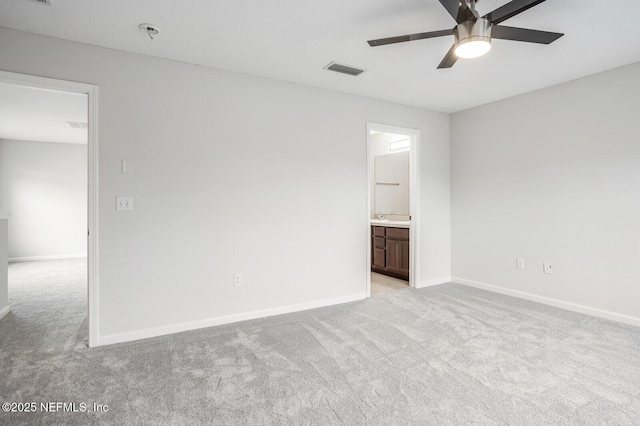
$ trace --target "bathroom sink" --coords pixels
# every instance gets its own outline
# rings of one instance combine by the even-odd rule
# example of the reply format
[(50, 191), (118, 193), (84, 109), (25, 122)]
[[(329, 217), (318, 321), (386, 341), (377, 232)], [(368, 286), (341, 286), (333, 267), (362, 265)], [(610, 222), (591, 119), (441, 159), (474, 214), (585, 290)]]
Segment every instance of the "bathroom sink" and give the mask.
[(385, 226), (392, 227), (409, 228), (410, 226), (410, 221), (400, 221), (396, 220), (380, 219), (371, 219), (370, 222), (373, 225)]

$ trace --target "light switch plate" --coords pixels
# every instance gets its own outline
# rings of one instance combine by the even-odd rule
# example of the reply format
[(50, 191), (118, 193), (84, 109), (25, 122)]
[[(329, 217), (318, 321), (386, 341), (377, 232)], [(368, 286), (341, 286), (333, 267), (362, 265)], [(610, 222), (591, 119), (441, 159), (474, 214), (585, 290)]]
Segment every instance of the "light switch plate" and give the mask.
[(133, 161), (129, 160), (122, 160), (122, 174), (133, 174)]

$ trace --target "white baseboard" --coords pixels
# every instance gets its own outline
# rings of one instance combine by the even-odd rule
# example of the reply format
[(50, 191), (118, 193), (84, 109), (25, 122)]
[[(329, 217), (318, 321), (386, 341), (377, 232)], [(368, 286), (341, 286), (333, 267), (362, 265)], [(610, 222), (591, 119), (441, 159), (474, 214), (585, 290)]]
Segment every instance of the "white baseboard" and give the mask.
[(8, 304), (6, 307), (0, 310), (0, 320), (6, 316), (10, 311), (10, 307)]
[(160, 327), (140, 330), (103, 336), (98, 336), (96, 346), (100, 346), (126, 342), (149, 338), (186, 331), (243, 321), (302, 311), (317, 308), (341, 304), (366, 299), (366, 293), (362, 293), (353, 295), (281, 307), (219, 317), (202, 320), (187, 322)]
[(20, 262), (36, 261), (47, 260), (59, 260), (68, 259), (83, 258), (87, 257), (87, 253), (81, 254), (58, 255), (46, 256), (21, 257), (9, 258), (8, 261), (9, 263)]
[(415, 288), (423, 288), (437, 285), (444, 284), (450, 282), (451, 282), (452, 278), (451, 276), (446, 276), (448, 277), (443, 277), (420, 282), (416, 284)]
[(584, 314), (615, 321), (636, 326), (640, 326), (640, 318), (614, 312), (604, 310), (538, 295), (479, 282), (457, 277), (452, 277), (453, 282), (493, 292), (507, 295), (536, 302), (570, 311)]

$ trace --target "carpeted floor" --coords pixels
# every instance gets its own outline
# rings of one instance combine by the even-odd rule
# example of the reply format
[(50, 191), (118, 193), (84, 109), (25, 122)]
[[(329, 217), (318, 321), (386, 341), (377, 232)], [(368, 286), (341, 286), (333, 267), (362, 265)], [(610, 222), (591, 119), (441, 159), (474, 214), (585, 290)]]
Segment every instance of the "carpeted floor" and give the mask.
[[(86, 349), (84, 326), (71, 305), (80, 301), (84, 310), (84, 296), (49, 304), (50, 312), (43, 313), (28, 293), (12, 292), (14, 311), (0, 322), (0, 402), (37, 402), (38, 413), (0, 413), (0, 424), (106, 424), (333, 425), (449, 425), (470, 424), (493, 425), (636, 425), (640, 423), (640, 329), (454, 284), (447, 284), (419, 290), (401, 289), (358, 302), (94, 349)], [(41, 402), (71, 402), (87, 404), (88, 412), (41, 412)], [(62, 282), (50, 275), (42, 285), (53, 298), (50, 282)], [(93, 403), (109, 405), (109, 412), (93, 412)], [(73, 292), (60, 288), (60, 294)]]
[[(4, 321), (0, 329), (3, 337), (1, 351), (7, 349), (5, 342), (18, 345), (22, 348), (44, 353), (68, 351), (75, 348), (79, 349), (86, 348), (88, 344), (87, 311), (87, 258), (62, 260), (9, 263), (9, 300), (12, 312)], [(5, 339), (6, 333), (12, 331), (16, 331), (18, 339)]]

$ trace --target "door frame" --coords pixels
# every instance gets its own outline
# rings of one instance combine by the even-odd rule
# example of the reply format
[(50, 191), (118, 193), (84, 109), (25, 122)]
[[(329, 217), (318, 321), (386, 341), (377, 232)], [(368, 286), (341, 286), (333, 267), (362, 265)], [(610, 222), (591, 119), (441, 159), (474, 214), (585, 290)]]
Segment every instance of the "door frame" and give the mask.
[(87, 201), (87, 225), (88, 229), (87, 252), (87, 311), (89, 347), (94, 347), (98, 345), (98, 305), (98, 276), (98, 157), (98, 86), (90, 84), (49, 78), (10, 72), (0, 70), (0, 82), (15, 85), (53, 91), (68, 92), (87, 95), (88, 101), (88, 138), (87, 143), (88, 159), (88, 171), (87, 182), (88, 186)]
[(410, 269), (409, 278), (409, 287), (418, 288), (419, 271), (420, 235), (419, 231), (420, 183), (420, 157), (419, 153), (420, 141), (420, 130), (372, 122), (366, 122), (366, 129), (367, 186), (366, 227), (367, 231), (366, 274), (366, 296), (371, 297), (371, 243), (371, 205), (373, 198), (371, 183), (374, 179), (373, 170), (373, 160), (371, 156), (370, 137), (372, 131), (400, 134), (408, 136), (410, 141), (410, 171), (409, 175), (410, 197), (409, 213), (411, 218), (409, 254)]

